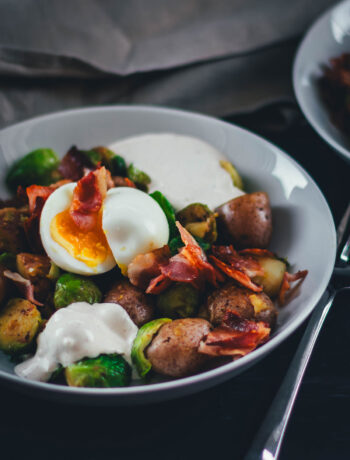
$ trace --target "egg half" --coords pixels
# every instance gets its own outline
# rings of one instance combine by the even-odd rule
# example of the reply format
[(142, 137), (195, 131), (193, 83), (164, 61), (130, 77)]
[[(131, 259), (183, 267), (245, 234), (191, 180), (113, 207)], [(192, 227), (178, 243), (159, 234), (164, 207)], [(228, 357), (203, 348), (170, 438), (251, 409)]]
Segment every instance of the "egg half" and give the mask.
[(136, 255), (161, 247), (167, 243), (169, 235), (169, 227), (165, 216), (159, 205), (148, 195), (140, 190), (124, 187), (109, 190), (98, 217), (96, 227), (90, 231), (86, 232), (81, 231), (70, 218), (69, 211), (76, 182), (60, 187), (49, 196), (43, 208), (40, 221), (40, 234), (43, 246), (48, 256), (61, 268), (70, 272), (85, 275), (94, 275), (103, 273), (112, 269), (117, 262), (125, 275), (127, 266)]

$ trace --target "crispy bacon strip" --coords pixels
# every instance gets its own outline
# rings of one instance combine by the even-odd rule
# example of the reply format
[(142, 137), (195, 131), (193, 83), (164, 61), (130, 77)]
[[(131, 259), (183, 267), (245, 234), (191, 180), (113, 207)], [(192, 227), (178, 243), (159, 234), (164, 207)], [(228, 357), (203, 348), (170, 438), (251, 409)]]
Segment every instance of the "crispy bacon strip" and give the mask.
[(293, 274), (291, 274), (287, 272), (284, 273), (283, 279), (281, 285), (281, 286), (278, 297), (278, 301), (281, 306), (284, 305), (285, 301), (285, 297), (287, 292), (290, 288), (290, 283), (298, 280), (302, 280), (307, 276), (308, 272), (308, 270), (303, 270)]
[(100, 209), (107, 192), (107, 175), (105, 167), (101, 167), (93, 171), (92, 171), (78, 181), (73, 193), (73, 198), (70, 210), (70, 215), (77, 227), (84, 231), (89, 231), (95, 227)]
[(12, 281), (24, 295), (27, 300), (38, 306), (43, 306), (43, 304), (35, 299), (34, 296), (34, 287), (32, 283), (27, 279), (23, 277), (18, 273), (14, 272), (12, 272), (9, 270), (4, 270), (3, 275), (4, 273), (4, 276)]
[(247, 248), (242, 250), (240, 250), (239, 253), (241, 255), (262, 256), (260, 257), (270, 257), (275, 258), (275, 254), (272, 252), (266, 249), (256, 248)]
[(89, 159), (87, 155), (77, 149), (76, 146), (72, 146), (63, 158), (58, 169), (60, 173), (64, 178), (69, 179), (73, 181), (77, 181), (83, 177), (84, 173), (89, 172), (95, 169), (95, 167)]
[[(214, 267), (208, 262), (204, 252), (190, 233), (177, 222), (176, 223), (185, 246), (179, 249), (179, 253), (170, 258), (170, 250), (167, 246), (167, 252), (165, 257), (151, 256), (157, 251), (143, 255), (137, 256), (128, 267), (128, 275), (131, 283), (145, 289), (145, 279), (147, 279), (148, 274), (152, 273), (153, 277), (149, 279), (146, 289), (146, 293), (158, 294), (167, 288), (173, 282), (179, 282), (190, 283), (198, 289), (201, 289), (206, 281), (216, 286), (217, 284), (217, 273)], [(139, 267), (145, 265), (144, 269)]]
[(255, 258), (248, 254), (244, 254), (242, 255), (235, 250), (232, 245), (227, 246), (212, 246), (212, 252), (215, 257), (231, 267), (232, 268), (240, 271), (247, 275), (250, 278), (263, 275), (263, 271), (259, 262)]
[(264, 289), (252, 282), (249, 276), (242, 271), (229, 266), (212, 255), (210, 255), (209, 258), (213, 263), (227, 275), (235, 280), (239, 283), (251, 290), (255, 292), (260, 292)]
[(41, 203), (44, 204), (48, 197), (58, 188), (72, 181), (68, 180), (62, 180), (48, 186), (32, 185), (26, 188), (26, 192), (28, 197), (29, 205), (29, 209), (31, 213), (38, 210), (38, 205), (36, 202), (38, 198)]
[[(160, 248), (145, 254), (140, 254), (136, 256), (128, 266), (128, 276), (131, 283), (136, 286), (144, 290), (146, 290), (152, 281), (161, 275), (160, 266), (167, 264), (171, 256), (170, 248), (166, 245)], [(151, 284), (155, 286), (158, 282), (158, 281)]]
[(264, 322), (256, 322), (241, 318), (235, 311), (228, 311), (225, 316), (222, 325), (211, 331), (203, 341), (199, 344), (199, 352), (213, 356), (243, 356), (254, 350), (257, 346), (264, 343), (269, 339), (270, 329)]

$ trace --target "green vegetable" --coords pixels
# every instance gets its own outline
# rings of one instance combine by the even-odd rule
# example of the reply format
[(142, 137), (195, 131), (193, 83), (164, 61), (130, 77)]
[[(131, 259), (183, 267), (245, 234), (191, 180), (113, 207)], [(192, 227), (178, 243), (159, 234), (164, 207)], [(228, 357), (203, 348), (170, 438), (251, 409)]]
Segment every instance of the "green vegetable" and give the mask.
[(220, 163), (221, 167), (227, 171), (230, 175), (233, 183), (236, 187), (242, 190), (243, 190), (243, 182), (241, 177), (235, 167), (229, 161), (221, 160)]
[(26, 210), (9, 207), (7, 208), (0, 209), (0, 253), (4, 252), (17, 254), (17, 253), (24, 249), (26, 242), (24, 235), (23, 227), (23, 223), (27, 216)]
[(167, 323), (173, 321), (168, 318), (159, 318), (161, 319), (156, 319), (145, 324), (140, 328), (132, 346), (131, 357), (140, 377), (144, 378), (149, 371), (151, 370), (152, 366), (150, 361), (145, 357), (144, 353), (147, 347), (151, 342), (154, 336), (163, 325)]
[(135, 183), (141, 189), (146, 191), (147, 189), (148, 184), (150, 184), (151, 180), (149, 176), (144, 172), (138, 169), (131, 163), (127, 169), (127, 177)]
[(114, 354), (108, 355), (103, 354), (95, 358), (86, 358), (76, 363), (69, 366), (65, 369), (65, 374), (66, 380), (69, 386), (82, 387), (100, 387), (102, 388), (128, 386), (131, 379), (131, 368), (129, 365), (121, 355)]
[(39, 331), (41, 323), (42, 322), (40, 313), (34, 304), (26, 300), (18, 298), (15, 298), (10, 300), (0, 314), (0, 349), (7, 353), (12, 354), (29, 350), (33, 343), (36, 336)]
[(170, 240), (179, 235), (178, 228), (177, 230), (176, 224), (176, 220), (174, 208), (172, 206), (165, 196), (159, 191), (154, 191), (154, 192), (149, 195), (159, 204), (159, 205), (162, 209), (167, 219), (169, 227), (169, 240)]
[(189, 284), (183, 283), (178, 283), (173, 285), (165, 291), (158, 295), (156, 299), (156, 305), (160, 314), (171, 318), (184, 318), (194, 316), (198, 310), (200, 299), (198, 290)]
[(100, 302), (102, 298), (101, 292), (94, 282), (81, 276), (69, 273), (61, 275), (57, 281), (54, 294), (54, 305), (56, 309), (62, 308), (75, 302), (87, 302), (91, 304)]
[(6, 252), (4, 252), (4, 253), (0, 255), (0, 265), (12, 271), (16, 271), (17, 268), (16, 263), (16, 255), (12, 253)]
[(125, 177), (127, 173), (127, 170), (125, 160), (120, 156), (115, 154), (114, 152), (107, 148), (102, 146), (98, 146), (85, 153), (89, 156), (91, 162), (95, 165), (100, 162), (109, 169), (112, 175), (115, 175)]
[(193, 236), (198, 237), (209, 243), (213, 243), (217, 238), (216, 217), (214, 213), (205, 205), (201, 203), (193, 203), (181, 210), (177, 214), (177, 218), (180, 222)]
[(9, 189), (13, 191), (16, 191), (19, 185), (25, 187), (33, 184), (40, 185), (49, 185), (54, 181), (53, 174), (59, 165), (59, 160), (56, 153), (52, 149), (46, 148), (40, 148), (29, 153), (14, 164), (9, 171), (6, 178), (6, 183)]
[[(179, 249), (184, 246), (184, 244), (182, 240), (180, 235), (176, 237), (175, 237), (169, 241), (168, 245), (172, 254), (173, 255), (177, 254)], [(198, 237), (194, 236), (195, 239), (204, 252), (208, 251), (210, 249), (211, 245), (202, 239)]]

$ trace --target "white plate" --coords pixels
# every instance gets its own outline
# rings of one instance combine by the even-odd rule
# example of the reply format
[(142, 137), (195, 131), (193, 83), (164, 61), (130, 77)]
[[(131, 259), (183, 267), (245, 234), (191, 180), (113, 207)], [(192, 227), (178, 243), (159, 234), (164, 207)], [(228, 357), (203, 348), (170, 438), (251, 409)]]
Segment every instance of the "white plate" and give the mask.
[(346, 158), (350, 161), (350, 137), (345, 136), (342, 132), (331, 123), (329, 113), (321, 99), (317, 86), (317, 80), (322, 74), (322, 66), (329, 64), (329, 60), (340, 55), (345, 52), (350, 52), (350, 1), (346, 0), (325, 12), (311, 27), (301, 43), (297, 52), (293, 68), (293, 84), (296, 97), (302, 111), (309, 122), (317, 132), (325, 141)]
[[(270, 352), (293, 332), (311, 312), (321, 297), (331, 276), (336, 250), (336, 237), (332, 216), (324, 197), (311, 177), (290, 157), (272, 144), (241, 128), (203, 115), (163, 108), (135, 106), (115, 106), (65, 111), (29, 120), (0, 131), (0, 184), (2, 184), (6, 169), (17, 158), (38, 147), (52, 147), (62, 156), (73, 143), (84, 149), (96, 145), (107, 145), (125, 137), (146, 133), (174, 132), (179, 134), (195, 136), (208, 142), (228, 156), (234, 163), (242, 175), (248, 191), (266, 190), (270, 197), (273, 211), (274, 227), (271, 247), (278, 253), (289, 258), (293, 270), (308, 269), (309, 273), (297, 297), (280, 312), (277, 328), (269, 342), (245, 357), (221, 367), (195, 376), (163, 383), (112, 389), (81, 389), (22, 380), (13, 374), (13, 365), (4, 354), (0, 354), (0, 379), (23, 390), (48, 397), (81, 403), (108, 404), (123, 404), (146, 403), (168, 399), (199, 391), (229, 379), (246, 369)], [(6, 191), (2, 185), (0, 196)]]

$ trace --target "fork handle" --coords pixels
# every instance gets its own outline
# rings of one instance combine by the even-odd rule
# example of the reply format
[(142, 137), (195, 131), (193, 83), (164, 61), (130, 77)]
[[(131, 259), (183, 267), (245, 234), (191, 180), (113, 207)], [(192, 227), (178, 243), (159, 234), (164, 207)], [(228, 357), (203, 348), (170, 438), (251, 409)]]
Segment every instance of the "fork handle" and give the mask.
[(278, 457), (286, 429), (296, 397), (315, 344), (321, 330), (323, 324), (338, 291), (329, 288), (324, 295), (316, 307), (312, 315), (286, 375), (258, 432), (244, 460), (276, 460)]

